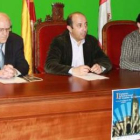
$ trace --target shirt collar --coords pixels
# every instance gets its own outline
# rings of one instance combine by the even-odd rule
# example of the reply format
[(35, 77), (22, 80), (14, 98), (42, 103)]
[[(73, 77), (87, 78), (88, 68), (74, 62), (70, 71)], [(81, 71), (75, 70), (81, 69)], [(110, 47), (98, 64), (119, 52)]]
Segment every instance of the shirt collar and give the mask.
[[(75, 44), (78, 44), (78, 42), (72, 37), (70, 33), (69, 32), (70, 36), (71, 42)], [(81, 40), (81, 43), (79, 43), (83, 45), (85, 43), (85, 39)]]
[(2, 49), (2, 50), (5, 55), (5, 43), (0, 43), (1, 44), (3, 44)]

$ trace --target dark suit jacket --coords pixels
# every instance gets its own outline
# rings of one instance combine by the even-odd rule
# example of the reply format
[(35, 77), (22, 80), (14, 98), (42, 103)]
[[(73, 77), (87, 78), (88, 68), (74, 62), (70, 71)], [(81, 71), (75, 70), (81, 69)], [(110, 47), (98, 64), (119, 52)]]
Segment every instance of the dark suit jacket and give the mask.
[[(71, 63), (72, 65), (72, 47), (70, 37), (68, 30), (67, 30), (61, 35), (60, 35), (53, 40), (50, 46), (50, 50), (49, 50), (45, 65), (45, 71), (48, 73), (66, 75), (68, 75), (68, 71), (72, 68)], [(98, 45), (98, 40), (92, 36), (90, 35), (86, 35), (85, 39), (85, 43), (83, 45), (83, 49), (85, 65), (87, 65), (90, 67), (91, 67), (96, 63), (106, 68), (105, 72), (110, 70), (112, 67), (111, 63), (109, 59), (103, 52)]]
[(20, 71), (22, 75), (24, 75), (28, 74), (29, 68), (29, 66), (26, 60), (25, 60), (23, 48), (23, 39), (19, 36), (15, 34), (10, 32), (9, 35), (9, 36), (6, 42), (5, 51), (5, 56), (4, 60), (5, 58), (4, 63), (6, 64), (10, 64), (19, 71)]

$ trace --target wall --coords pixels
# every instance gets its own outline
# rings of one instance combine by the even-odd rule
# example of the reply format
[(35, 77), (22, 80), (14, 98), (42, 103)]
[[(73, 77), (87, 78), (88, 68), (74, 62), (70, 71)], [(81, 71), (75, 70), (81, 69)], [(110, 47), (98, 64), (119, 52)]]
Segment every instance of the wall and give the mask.
[[(34, 0), (36, 10), (36, 14), (37, 18), (42, 18), (42, 20), (44, 20), (46, 15), (53, 13), (51, 11), (52, 9), (51, 4), (55, 2), (61, 2), (65, 4), (64, 13), (64, 17), (66, 20), (67, 15), (75, 11), (79, 11), (83, 13), (87, 16), (88, 24), (88, 33), (93, 35), (97, 37), (98, 23), (98, 16), (99, 0), (55, 0)], [(135, 20), (137, 16), (140, 12), (139, 10), (140, 0), (111, 0), (112, 10), (112, 20), (122, 20), (124, 19)], [(22, 4), (22, 0), (9, 0), (7, 3), (7, 0), (0, 0), (0, 12), (4, 12), (8, 14), (11, 18), (13, 26), (12, 30), (18, 34), (20, 35), (21, 33), (21, 20)]]

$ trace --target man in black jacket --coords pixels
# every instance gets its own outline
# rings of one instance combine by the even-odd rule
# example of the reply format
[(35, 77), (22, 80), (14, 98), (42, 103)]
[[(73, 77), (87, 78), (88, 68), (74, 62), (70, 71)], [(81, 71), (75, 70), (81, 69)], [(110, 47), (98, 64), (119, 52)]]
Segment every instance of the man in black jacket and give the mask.
[(11, 22), (9, 17), (4, 13), (0, 13), (0, 47), (1, 55), (3, 55), (4, 56), (0, 56), (0, 78), (9, 78), (20, 75), (24, 75), (28, 74), (29, 66), (26, 60), (25, 60), (23, 48), (23, 39), (19, 36), (11, 32)]
[(98, 40), (94, 37), (90, 35), (87, 34), (87, 22), (86, 18), (83, 14), (79, 12), (75, 12), (68, 16), (67, 21), (67, 29), (63, 34), (56, 37), (52, 42), (50, 46), (50, 50), (49, 50), (45, 65), (45, 71), (48, 73), (54, 74), (69, 75), (69, 74), (74, 75), (85, 75), (90, 72), (93, 72), (97, 74), (101, 74), (101, 73), (109, 71), (112, 67), (111, 63), (109, 59), (103, 52), (98, 45)]

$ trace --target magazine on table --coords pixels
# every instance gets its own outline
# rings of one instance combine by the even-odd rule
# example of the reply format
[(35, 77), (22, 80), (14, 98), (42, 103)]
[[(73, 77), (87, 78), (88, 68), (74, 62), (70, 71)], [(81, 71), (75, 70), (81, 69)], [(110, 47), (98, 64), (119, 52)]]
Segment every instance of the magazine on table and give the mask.
[(43, 81), (43, 79), (35, 76), (33, 75), (25, 75), (27, 76), (22, 76), (22, 78), (28, 82), (41, 81)]

